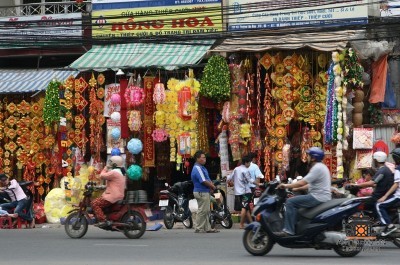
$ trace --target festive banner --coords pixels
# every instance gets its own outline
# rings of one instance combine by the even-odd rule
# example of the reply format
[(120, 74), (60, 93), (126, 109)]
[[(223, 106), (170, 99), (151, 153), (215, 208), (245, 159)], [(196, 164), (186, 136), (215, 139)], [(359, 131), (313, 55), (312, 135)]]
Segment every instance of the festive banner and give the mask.
[(153, 121), (153, 116), (155, 108), (153, 98), (153, 94), (155, 82), (155, 77), (145, 76), (144, 79), (144, 89), (145, 93), (144, 108), (144, 122), (143, 126), (144, 132), (144, 167), (155, 167), (155, 158), (154, 143), (152, 133), (155, 128)]
[(112, 103), (111, 100), (111, 96), (114, 94), (119, 94), (120, 92), (120, 85), (117, 83), (113, 83), (115, 84), (110, 84), (105, 86), (104, 108), (104, 116), (106, 117), (110, 117), (110, 115), (114, 112), (119, 112), (120, 110), (120, 104)]
[(219, 146), (220, 163), (221, 169), (221, 175), (222, 177), (226, 177), (229, 173), (229, 158), (228, 143), (228, 139), (227, 135), (226, 130), (223, 130), (220, 134), (218, 138)]
[(373, 147), (373, 128), (354, 128), (353, 131), (353, 149), (372, 149)]
[(373, 151), (371, 150), (357, 150), (356, 153), (356, 167), (357, 169), (366, 168), (370, 168), (372, 167), (373, 155)]

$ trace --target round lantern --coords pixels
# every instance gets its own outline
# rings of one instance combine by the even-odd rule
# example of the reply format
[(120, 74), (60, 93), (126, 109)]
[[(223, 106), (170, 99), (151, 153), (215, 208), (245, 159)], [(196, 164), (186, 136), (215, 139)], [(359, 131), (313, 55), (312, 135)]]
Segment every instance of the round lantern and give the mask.
[(121, 118), (121, 116), (119, 112), (113, 112), (110, 117), (111, 117), (112, 121), (115, 122), (119, 122)]
[(129, 179), (134, 181), (136, 180), (140, 180), (142, 176), (142, 168), (140, 166), (136, 165), (131, 165), (127, 170), (127, 175)]
[(121, 152), (119, 148), (113, 148), (111, 151), (111, 156), (120, 156), (121, 154)]
[(138, 154), (142, 151), (143, 147), (142, 141), (136, 138), (133, 138), (128, 142), (127, 147), (128, 151), (133, 154)]
[(155, 129), (152, 134), (153, 140), (156, 142), (162, 142), (166, 141), (168, 137), (168, 133), (163, 129)]
[(111, 102), (114, 104), (120, 104), (121, 100), (121, 99), (120, 95), (115, 93), (116, 94), (112, 94), (111, 98)]
[(121, 136), (121, 132), (119, 128), (113, 128), (111, 132), (111, 135), (114, 140), (118, 140)]
[(165, 88), (163, 83), (156, 83), (154, 90), (153, 97), (153, 101), (154, 99), (155, 104), (161, 104), (165, 102), (166, 97), (165, 92)]
[(126, 102), (128, 106), (133, 107), (141, 105), (144, 101), (145, 96), (143, 88), (138, 87), (131, 85), (127, 87), (124, 95)]

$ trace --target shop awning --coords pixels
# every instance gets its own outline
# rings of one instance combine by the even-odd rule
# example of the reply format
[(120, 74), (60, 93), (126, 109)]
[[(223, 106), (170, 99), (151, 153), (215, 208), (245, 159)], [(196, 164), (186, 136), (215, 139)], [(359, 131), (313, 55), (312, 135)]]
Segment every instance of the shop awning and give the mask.
[(167, 70), (173, 70), (178, 68), (197, 64), (216, 40), (203, 40), (201, 41), (176, 41), (165, 43), (136, 43), (118, 44), (99, 46), (95, 46), (71, 64), (68, 68), (83, 70), (88, 70), (93, 69), (99, 71), (103, 71), (109, 69), (117, 70), (119, 68), (148, 68), (150, 67), (163, 68)]
[(263, 51), (273, 49), (286, 50), (290, 50), (302, 48), (309, 48), (321, 51), (343, 50), (346, 46), (348, 42), (359, 37), (364, 34), (364, 30), (345, 30), (347, 31), (329, 32), (316, 32), (279, 35), (273, 35), (273, 34), (250, 37), (244, 37), (230, 38), (223, 41), (222, 44), (211, 50), (213, 52), (236, 52), (240, 51), (255, 52)]
[(34, 69), (12, 70), (7, 69), (7, 70), (0, 69), (0, 94), (23, 93), (27, 93), (39, 91), (46, 90), (49, 83), (54, 78), (62, 82), (66, 79), (71, 75), (75, 77), (78, 73), (78, 71), (56, 71), (52, 69), (42, 69), (38, 70)]

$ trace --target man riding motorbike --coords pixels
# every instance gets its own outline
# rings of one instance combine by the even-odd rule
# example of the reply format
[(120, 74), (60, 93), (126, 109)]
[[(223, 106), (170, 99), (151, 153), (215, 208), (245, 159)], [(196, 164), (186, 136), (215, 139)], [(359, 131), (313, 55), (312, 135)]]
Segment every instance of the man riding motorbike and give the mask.
[(120, 156), (113, 156), (108, 160), (108, 165), (104, 168), (99, 176), (100, 180), (106, 180), (106, 188), (101, 197), (97, 198), (92, 201), (92, 207), (98, 221), (98, 222), (95, 226), (101, 227), (111, 225), (110, 221), (107, 221), (103, 209), (107, 208), (119, 200), (122, 200), (124, 197), (126, 182), (124, 164), (124, 159)]
[(312, 208), (324, 202), (331, 200), (331, 179), (329, 169), (321, 162), (324, 157), (324, 151), (318, 147), (312, 147), (306, 151), (308, 155), (308, 162), (310, 166), (310, 171), (303, 179), (291, 184), (281, 184), (277, 187), (281, 189), (304, 188), (308, 188), (308, 195), (300, 195), (289, 198), (286, 202), (286, 209), (284, 221), (284, 227), (282, 231), (273, 233), (276, 235), (282, 237), (295, 235), (295, 225), (297, 221), (298, 208)]
[(387, 157), (387, 153), (380, 151), (373, 153), (374, 165), (377, 169), (377, 170), (372, 180), (362, 183), (358, 184), (354, 184), (350, 185), (358, 188), (375, 187), (370, 199), (365, 202), (365, 206), (367, 210), (373, 210), (376, 214), (376, 204), (379, 199), (384, 196), (394, 183), (394, 177), (392, 172), (385, 164)]

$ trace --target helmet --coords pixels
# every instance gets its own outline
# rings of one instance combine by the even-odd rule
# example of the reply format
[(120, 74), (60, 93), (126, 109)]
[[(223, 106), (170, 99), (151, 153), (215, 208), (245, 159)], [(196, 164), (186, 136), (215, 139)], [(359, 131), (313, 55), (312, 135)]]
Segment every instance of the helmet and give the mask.
[(323, 160), (324, 156), (324, 152), (321, 148), (317, 147), (312, 147), (305, 152), (308, 154), (317, 161), (319, 162)]
[(373, 160), (374, 158), (377, 162), (381, 163), (384, 163), (385, 162), (387, 158), (387, 154), (386, 153), (381, 151), (378, 151), (373, 154)]
[(124, 159), (120, 156), (112, 156), (109, 160), (109, 166), (114, 167), (123, 167), (124, 161)]
[(394, 160), (400, 160), (400, 148), (394, 148), (396, 149), (392, 150), (391, 154)]

